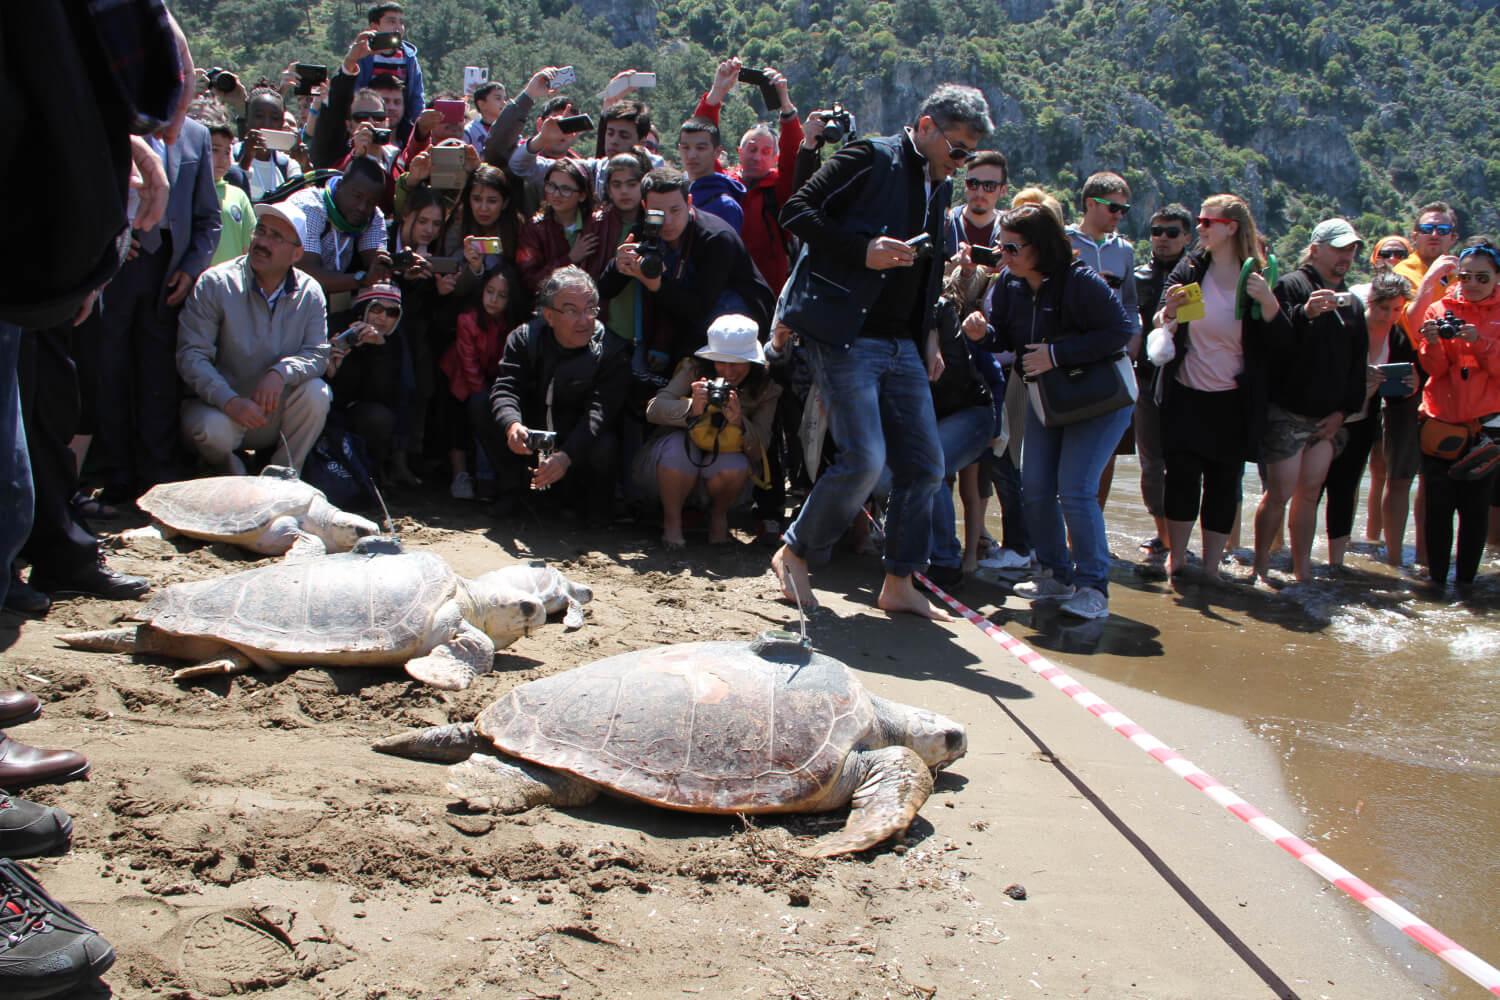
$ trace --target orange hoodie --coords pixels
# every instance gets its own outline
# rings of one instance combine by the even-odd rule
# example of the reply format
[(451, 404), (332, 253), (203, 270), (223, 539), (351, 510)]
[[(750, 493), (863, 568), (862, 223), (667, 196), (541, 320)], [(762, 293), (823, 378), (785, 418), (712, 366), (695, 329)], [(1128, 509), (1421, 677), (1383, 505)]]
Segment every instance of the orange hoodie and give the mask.
[(1472, 344), (1460, 338), (1430, 340), (1418, 333), (1415, 337), (1420, 363), (1430, 377), (1424, 387), (1420, 411), (1423, 415), (1454, 423), (1466, 423), (1500, 412), (1500, 293), (1493, 293), (1485, 299), (1475, 302), (1464, 300), (1456, 288), (1428, 309), (1423, 321), (1440, 320), (1450, 310), (1465, 322), (1474, 325), (1480, 334)]

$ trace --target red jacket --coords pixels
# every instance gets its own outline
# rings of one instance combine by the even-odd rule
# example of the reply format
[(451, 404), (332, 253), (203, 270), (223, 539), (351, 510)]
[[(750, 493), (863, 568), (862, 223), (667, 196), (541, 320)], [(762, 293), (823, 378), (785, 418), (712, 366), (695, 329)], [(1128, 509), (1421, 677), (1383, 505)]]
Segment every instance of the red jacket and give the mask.
[(602, 274), (605, 267), (616, 255), (624, 226), (619, 215), (612, 204), (594, 211), (583, 232), (595, 235), (597, 240), (594, 250), (581, 266), (597, 281)]
[[(783, 121), (779, 130), (778, 166), (748, 190), (742, 202), (744, 220), (740, 235), (753, 261), (774, 293), (779, 294), (789, 274), (790, 264), (786, 248), (788, 237), (779, 224), (779, 212), (793, 193), (797, 153), (804, 136), (801, 121), (794, 116)], [(709, 104), (705, 93), (695, 109), (694, 116), (718, 123), (721, 106)], [(743, 183), (743, 178), (737, 166), (723, 171)]]
[[(534, 295), (553, 271), (571, 264), (569, 256), (572, 247), (561, 224), (556, 221), (551, 211), (547, 207), (522, 226), (518, 238), (516, 256), (516, 265), (529, 291)], [(587, 231), (588, 223), (586, 218), (579, 234)]]
[(471, 309), (458, 316), (456, 338), (440, 361), (440, 368), (449, 377), (449, 388), (455, 398), (462, 402), (479, 392), (487, 392), (497, 375), (507, 335), (504, 323), (491, 320), (481, 309)]
[(1430, 341), (1419, 332), (1416, 337), (1419, 361), (1429, 377), (1425, 385), (1419, 410), (1423, 415), (1454, 423), (1465, 423), (1500, 412), (1500, 293), (1493, 293), (1486, 299), (1476, 302), (1463, 300), (1460, 290), (1452, 290), (1439, 302), (1429, 307), (1424, 320), (1441, 320), (1448, 310), (1478, 329), (1479, 337), (1472, 344), (1460, 338)]

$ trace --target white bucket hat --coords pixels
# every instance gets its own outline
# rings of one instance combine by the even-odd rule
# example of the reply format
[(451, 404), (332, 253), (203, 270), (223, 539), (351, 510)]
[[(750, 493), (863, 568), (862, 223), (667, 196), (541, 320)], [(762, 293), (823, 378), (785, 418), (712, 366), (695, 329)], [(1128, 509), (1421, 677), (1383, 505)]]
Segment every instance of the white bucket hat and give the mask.
[(765, 366), (766, 362), (763, 349), (758, 339), (759, 332), (757, 324), (750, 317), (740, 314), (729, 314), (718, 317), (709, 327), (707, 333), (708, 345), (697, 351), (695, 356), (711, 361), (749, 363)]

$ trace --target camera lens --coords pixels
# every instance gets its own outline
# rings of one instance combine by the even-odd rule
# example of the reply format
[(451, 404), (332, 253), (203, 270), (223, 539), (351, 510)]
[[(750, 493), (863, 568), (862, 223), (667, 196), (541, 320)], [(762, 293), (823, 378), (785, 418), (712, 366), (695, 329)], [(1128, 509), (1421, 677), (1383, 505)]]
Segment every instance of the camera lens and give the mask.
[(662, 275), (664, 268), (663, 259), (657, 254), (643, 254), (640, 259), (640, 271), (646, 278), (655, 279)]
[(825, 141), (836, 143), (842, 141), (844, 134), (844, 129), (842, 125), (837, 122), (829, 121), (825, 126), (821, 136)]

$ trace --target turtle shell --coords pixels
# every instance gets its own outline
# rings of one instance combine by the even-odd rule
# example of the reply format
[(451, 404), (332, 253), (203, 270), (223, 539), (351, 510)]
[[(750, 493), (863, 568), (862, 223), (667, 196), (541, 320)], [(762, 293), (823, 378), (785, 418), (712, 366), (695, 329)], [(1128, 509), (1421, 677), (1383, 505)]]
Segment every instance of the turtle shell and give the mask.
[(621, 794), (669, 808), (708, 813), (796, 812), (810, 804), (836, 777), (847, 754), (865, 739), (875, 715), (862, 685), (846, 665), (822, 654), (761, 655), (744, 642), (706, 642), (658, 647), (619, 655), (517, 687), (481, 714), (476, 728), (504, 753), (575, 774)]
[(258, 531), (282, 515), (300, 516), (308, 510), (314, 499), (325, 497), (320, 491), (304, 482), (268, 476), (220, 476), (164, 484), (153, 487), (138, 500), (139, 508), (167, 526), (189, 536), (213, 540), (229, 540)]
[(458, 578), (442, 558), (427, 552), (394, 555), (337, 554), (300, 562), (273, 564), (221, 578), (171, 585), (150, 601), (141, 617), (156, 629), (172, 635), (212, 637), (244, 650), (265, 652), (273, 659), (312, 664), (400, 664), (419, 652), (435, 612), (455, 594)]

